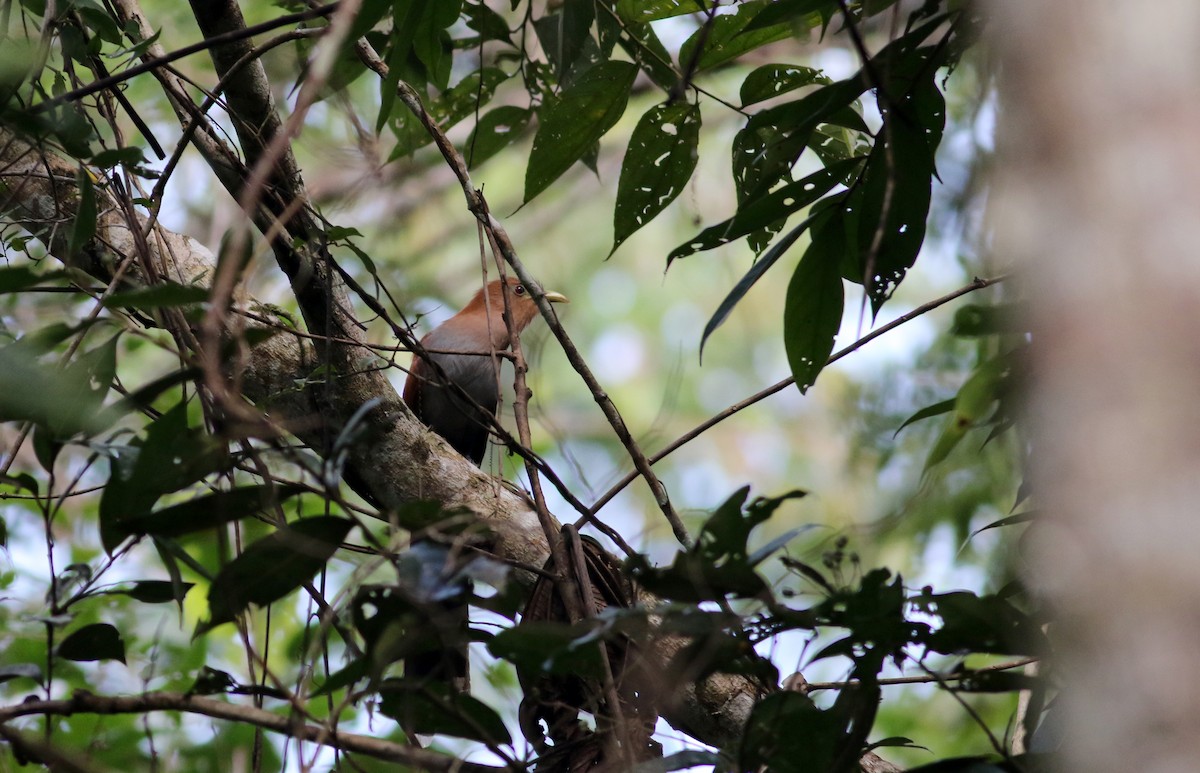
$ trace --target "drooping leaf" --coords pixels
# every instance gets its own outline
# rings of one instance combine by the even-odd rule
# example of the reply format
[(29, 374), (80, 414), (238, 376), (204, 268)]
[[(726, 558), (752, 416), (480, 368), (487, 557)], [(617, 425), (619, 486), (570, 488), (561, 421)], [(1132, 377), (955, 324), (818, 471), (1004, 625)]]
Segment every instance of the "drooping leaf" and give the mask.
[(191, 500), (132, 517), (118, 519), (111, 523), (113, 548), (127, 536), (151, 535), (161, 537), (174, 537), (215, 527), (256, 514), (271, 505), (291, 497), (304, 490), (298, 486), (252, 485), (195, 497)]
[(840, 262), (845, 249), (844, 233), (838, 219), (830, 219), (814, 230), (812, 241), (789, 282), (784, 308), (784, 342), (788, 360), (797, 386), (803, 393), (813, 384), (833, 350), (835, 339), (841, 324), (844, 301)]
[(76, 175), (76, 181), (79, 193), (78, 205), (68, 241), (68, 260), (76, 259), (94, 236), (96, 231), (98, 213), (96, 196), (90, 171), (81, 166)]
[(926, 407), (916, 412), (908, 418), (898, 427), (893, 436), (894, 438), (903, 429), (907, 426), (921, 420), (946, 413), (953, 409), (955, 404), (955, 399), (949, 399)]
[(65, 368), (37, 359), (50, 339), (39, 342), (28, 336), (0, 350), (0, 421), (28, 421), (46, 428), (52, 438), (64, 440), (79, 434), (94, 434), (106, 427), (108, 418), (100, 409), (111, 385), (116, 366), (117, 336), (79, 356)]
[(57, 656), (71, 661), (86, 662), (105, 660), (117, 660), (125, 664), (125, 645), (120, 633), (113, 625), (104, 622), (84, 626), (70, 633), (57, 647)]
[(453, 691), (445, 684), (427, 684), (418, 689), (402, 680), (387, 679), (380, 686), (380, 712), (397, 720), (406, 732), (430, 735), (438, 734), (466, 738), (487, 744), (504, 746), (512, 743), (511, 736), (499, 715), (486, 704), (465, 693)]
[(527, 108), (505, 105), (493, 109), (481, 116), (464, 146), (464, 150), (469, 167), (474, 169), (516, 140), (522, 135), (532, 116), (532, 112)]
[(679, 195), (689, 181), (697, 163), (701, 119), (699, 106), (685, 103), (664, 103), (647, 110), (634, 130), (622, 166), (614, 212), (614, 241), (610, 255), (631, 235), (656, 216)]
[(668, 256), (668, 266), (676, 259), (723, 245), (773, 224), (779, 223), (822, 197), (854, 171), (862, 163), (859, 158), (821, 169), (801, 179), (759, 198), (741, 205), (734, 217), (705, 229), (687, 242), (675, 248)]
[(208, 596), (210, 619), (197, 628), (197, 636), (225, 622), (230, 622), (251, 604), (265, 606), (283, 597), (313, 577), (336, 551), (355, 523), (348, 519), (332, 516), (317, 516), (298, 520), (254, 543), (220, 571), (210, 587)]
[(525, 179), (524, 202), (528, 202), (544, 190), (585, 154), (619, 119), (624, 112), (632, 85), (638, 71), (636, 66), (627, 62), (609, 61), (593, 67), (557, 99), (543, 106), (539, 112), (540, 125), (535, 136)]
[[(533, 23), (540, 43), (552, 65), (559, 83), (563, 86), (569, 86), (577, 77), (599, 61), (598, 48), (589, 33), (595, 18), (594, 0), (565, 0), (555, 13), (544, 15)], [(589, 49), (593, 55), (588, 56)]]
[(111, 463), (112, 472), (101, 496), (99, 511), (102, 542), (110, 552), (126, 534), (117, 524), (124, 520), (137, 518), (149, 512), (161, 496), (190, 486), (210, 474), (226, 468), (230, 462), (224, 446), (200, 428), (189, 428), (187, 421), (187, 404), (181, 403), (151, 423), (142, 442), (119, 449)]
[(109, 308), (129, 308), (141, 310), (149, 310), (166, 307), (174, 307), (202, 303), (208, 299), (208, 288), (190, 285), (183, 285), (172, 282), (163, 282), (145, 288), (115, 293), (104, 299), (104, 305)]
[(177, 583), (167, 580), (141, 580), (135, 582), (129, 588), (110, 591), (114, 594), (126, 595), (141, 603), (154, 604), (173, 602), (181, 602), (189, 590), (194, 587), (194, 583), (181, 582)]

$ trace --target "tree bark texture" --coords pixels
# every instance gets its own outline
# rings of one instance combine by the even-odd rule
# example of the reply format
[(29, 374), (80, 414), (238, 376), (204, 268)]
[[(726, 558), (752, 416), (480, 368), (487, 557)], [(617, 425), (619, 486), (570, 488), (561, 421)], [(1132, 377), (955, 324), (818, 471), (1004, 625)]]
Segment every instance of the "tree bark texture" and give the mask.
[(995, 212), (997, 254), (1023, 262), (1035, 308), (1031, 395), (1031, 473), (1043, 521), (1031, 528), (1031, 579), (1061, 619), (1053, 634), (1061, 646), (1057, 670), (1065, 689), (1059, 706), (1065, 718), (1065, 769), (1093, 773), (1162, 773), (1197, 769), (1200, 751), (1200, 656), (1200, 516), (1200, 218), (1200, 5), (1192, 0), (1169, 0), (1144, 7), (1085, 0), (1011, 0), (990, 3), (995, 16), (992, 34), (1002, 76), (999, 140), (1001, 160)]

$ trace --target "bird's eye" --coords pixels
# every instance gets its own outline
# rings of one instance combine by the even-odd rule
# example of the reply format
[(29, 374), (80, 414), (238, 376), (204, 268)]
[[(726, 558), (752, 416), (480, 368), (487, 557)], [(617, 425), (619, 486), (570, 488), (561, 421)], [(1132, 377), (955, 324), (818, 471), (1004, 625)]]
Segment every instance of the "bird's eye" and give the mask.
[(517, 284), (514, 289), (515, 294), (520, 295), (524, 295), (526, 291), (523, 285)]

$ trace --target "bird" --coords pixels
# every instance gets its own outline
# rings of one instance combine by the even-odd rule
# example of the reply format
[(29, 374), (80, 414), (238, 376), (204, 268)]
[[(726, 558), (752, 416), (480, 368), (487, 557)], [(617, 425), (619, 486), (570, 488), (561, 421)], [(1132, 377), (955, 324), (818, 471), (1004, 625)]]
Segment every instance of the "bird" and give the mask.
[[(420, 421), (447, 441), (454, 449), (480, 466), (486, 454), (491, 425), (499, 407), (500, 392), (493, 353), (507, 350), (511, 344), (509, 329), (504, 320), (505, 301), (502, 281), (507, 284), (512, 317), (512, 333), (519, 334), (538, 316), (538, 310), (529, 288), (514, 276), (503, 280), (493, 280), (475, 294), (463, 309), (427, 334), (420, 341), (424, 354), (415, 355), (402, 395), (404, 401)], [(552, 303), (569, 303), (567, 297), (558, 292), (545, 292), (544, 297)], [(447, 380), (461, 389), (471, 400), (466, 400), (454, 389), (446, 386)], [(440, 366), (441, 374), (431, 364)]]
[[(417, 418), (475, 464), (481, 466), (486, 454), (491, 425), (499, 408), (500, 390), (493, 353), (507, 350), (512, 342), (504, 317), (505, 304), (503, 280), (494, 280), (478, 291), (462, 310), (424, 336), (411, 368), (401, 396)], [(424, 647), (405, 658), (405, 676), (421, 681), (436, 680), (461, 693), (470, 690), (466, 642), (470, 639), (467, 598), (470, 594), (470, 581), (457, 576), (456, 551), (447, 550), (439, 574), (458, 589), (452, 596), (443, 589), (440, 598), (428, 599), (423, 605), (431, 625), (423, 630)], [(506, 279), (513, 332), (519, 335), (539, 314), (528, 287), (515, 278)], [(556, 304), (569, 302), (561, 293), (546, 292), (543, 297)], [(454, 384), (470, 397), (470, 401), (446, 384)]]

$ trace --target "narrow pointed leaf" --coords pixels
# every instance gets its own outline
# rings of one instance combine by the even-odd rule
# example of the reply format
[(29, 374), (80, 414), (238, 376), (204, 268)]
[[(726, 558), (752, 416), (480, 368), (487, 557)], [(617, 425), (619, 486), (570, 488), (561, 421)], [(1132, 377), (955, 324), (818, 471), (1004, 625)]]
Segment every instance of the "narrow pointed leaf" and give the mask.
[(844, 249), (844, 237), (840, 223), (835, 219), (822, 225), (814, 234), (813, 241), (789, 282), (784, 311), (784, 342), (789, 363), (798, 388), (804, 392), (811, 386), (827, 362), (841, 323), (844, 301), (840, 262)]

